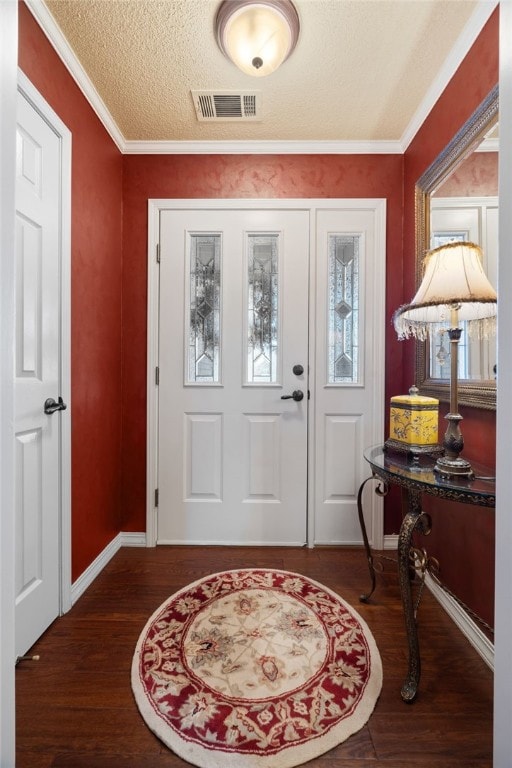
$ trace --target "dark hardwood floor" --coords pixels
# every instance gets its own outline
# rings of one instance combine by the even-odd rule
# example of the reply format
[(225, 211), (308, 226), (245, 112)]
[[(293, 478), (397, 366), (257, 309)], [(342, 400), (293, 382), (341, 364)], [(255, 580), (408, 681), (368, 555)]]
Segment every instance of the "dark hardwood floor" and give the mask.
[(159, 547), (155, 549), (122, 548), (69, 613), (55, 621), (30, 652), (41, 655), (39, 662), (22, 662), (17, 668), (17, 768), (183, 768), (188, 765), (164, 746), (147, 728), (134, 702), (130, 682), (130, 668), (136, 641), (150, 615), (170, 594), (209, 573), (243, 567), (273, 567), (305, 574), (336, 591), (360, 613), (374, 634), (382, 658), (384, 678), (381, 695), (368, 724), (341, 745), (307, 764), (312, 768), (482, 768), (492, 766), (492, 673), (429, 592), (425, 592), (418, 615), (423, 672), (416, 702), (404, 705), (399, 692), (406, 672), (406, 647), (405, 630), (394, 565), (388, 562), (371, 604), (359, 604), (358, 595), (368, 587), (369, 579), (363, 549), (343, 549)]

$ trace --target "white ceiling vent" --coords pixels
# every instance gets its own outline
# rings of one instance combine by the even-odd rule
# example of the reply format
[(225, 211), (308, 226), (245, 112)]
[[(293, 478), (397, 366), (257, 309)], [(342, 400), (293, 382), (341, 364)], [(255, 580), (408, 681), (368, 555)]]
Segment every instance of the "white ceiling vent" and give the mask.
[(231, 121), (256, 121), (261, 120), (261, 91), (199, 91), (191, 91), (198, 120), (222, 122)]

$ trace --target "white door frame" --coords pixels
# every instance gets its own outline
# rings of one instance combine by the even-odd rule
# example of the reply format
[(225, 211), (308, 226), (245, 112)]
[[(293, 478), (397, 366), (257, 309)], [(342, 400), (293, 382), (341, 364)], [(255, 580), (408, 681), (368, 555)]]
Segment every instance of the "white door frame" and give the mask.
[[(371, 210), (375, 212), (376, 263), (372, 265), (375, 289), (371, 299), (375, 307), (377, 317), (383, 318), (375, 345), (375, 356), (373, 370), (375, 374), (374, 403), (382, 406), (375, 408), (375, 418), (372, 424), (372, 444), (382, 443), (384, 435), (385, 307), (386, 199), (291, 199), (287, 198), (259, 199), (192, 199), (149, 199), (148, 204), (148, 276), (147, 357), (147, 427), (146, 546), (155, 546), (157, 538), (157, 509), (155, 505), (155, 490), (158, 486), (158, 392), (156, 380), (156, 370), (158, 365), (159, 271), (159, 261), (160, 211), (165, 210), (206, 209), (210, 210), (237, 209), (260, 209), (307, 210), (310, 215), (310, 280), (309, 307), (310, 319), (315, 317), (316, 278), (315, 247), (315, 221), (317, 209)], [(313, 546), (314, 538), (315, 416), (312, 408), (309, 418), (308, 447), (309, 465), (308, 500), (308, 545)], [(373, 534), (373, 546), (377, 549), (383, 549), (383, 501), (372, 494), (370, 511)], [(314, 325), (310, 323), (309, 363), (312, 370), (315, 364), (315, 342)]]
[(60, 336), (61, 340), (59, 368), (60, 378), (60, 394), (67, 405), (67, 409), (60, 421), (60, 455), (61, 459), (59, 471), (59, 539), (58, 548), (60, 564), (60, 589), (59, 602), (60, 614), (67, 612), (72, 606), (71, 587), (71, 132), (40, 94), (21, 70), (18, 70), (18, 90), (26, 99), (57, 136), (60, 146), (60, 167), (58, 171), (60, 178), (60, 212)]
[(18, 13), (17, 2), (0, 2), (0, 196), (0, 574), (0, 766), (15, 766), (15, 676), (14, 669), (15, 643), (14, 626), (15, 592), (14, 532), (15, 525), (14, 502), (14, 312), (15, 283), (14, 270), (15, 234), (15, 173), (16, 127)]

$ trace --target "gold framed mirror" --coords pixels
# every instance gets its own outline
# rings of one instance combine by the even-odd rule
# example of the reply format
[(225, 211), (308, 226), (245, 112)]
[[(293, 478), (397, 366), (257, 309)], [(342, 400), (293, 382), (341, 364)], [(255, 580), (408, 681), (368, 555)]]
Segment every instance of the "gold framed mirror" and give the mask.
[[(484, 222), (483, 228), (478, 225), (478, 235), (472, 232), (470, 226), (461, 226), (460, 216), (452, 227), (438, 233), (433, 230), (432, 219), (433, 210), (443, 206), (446, 213), (448, 199), (439, 197), (440, 190), (449, 188), (449, 182), (454, 179), (465, 162), (469, 163), (484, 140), (498, 127), (499, 101), (498, 85), (489, 94), (452, 140), (418, 180), (415, 192), (416, 237), (416, 287), (421, 283), (423, 259), (428, 250), (450, 239), (467, 239), (477, 243), (485, 249), (486, 243), (478, 242), (477, 238), (482, 239), (482, 230), (493, 245), (491, 250), (497, 251), (497, 236), (495, 245), (493, 235), (488, 237)], [(496, 408), (495, 341), (494, 337), (486, 340), (467, 341), (467, 354), (459, 374), (459, 404), (492, 410)], [(439, 329), (439, 338), (432, 338), (424, 342), (416, 341), (416, 385), (422, 394), (435, 397), (442, 401), (449, 401), (449, 363), (443, 376), (443, 366), (446, 351), (443, 345), (443, 330)], [(492, 220), (493, 228), (497, 228), (498, 205), (497, 192), (491, 203), (487, 188), (481, 195), (472, 187), (472, 196), (479, 199), (475, 206), (475, 219), (480, 222), (486, 216), (481, 212), (493, 209)], [(468, 209), (467, 199), (460, 198), (456, 201), (460, 209)], [(497, 151), (493, 160), (496, 166), (495, 175), (497, 185)], [(471, 359), (485, 361), (477, 367)], [(472, 343), (479, 344), (479, 349), (471, 350)], [(490, 265), (489, 270), (495, 272), (495, 267)]]

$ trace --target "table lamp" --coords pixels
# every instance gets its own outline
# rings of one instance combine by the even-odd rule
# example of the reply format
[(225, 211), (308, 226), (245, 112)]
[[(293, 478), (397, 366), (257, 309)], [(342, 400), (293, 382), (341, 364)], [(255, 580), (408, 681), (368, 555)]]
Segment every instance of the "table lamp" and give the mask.
[(450, 242), (428, 252), (424, 261), (424, 276), (417, 292), (410, 304), (400, 307), (392, 317), (399, 339), (413, 337), (424, 342), (435, 323), (449, 322), (448, 336), (450, 343), (450, 408), (446, 417), (448, 424), (443, 442), (445, 455), (437, 459), (434, 471), (443, 477), (460, 476), (472, 479), (474, 475), (471, 464), (459, 455), (462, 451), (464, 442), (460, 428), (462, 417), (458, 412), (458, 346), (462, 330), (459, 326), (460, 321), (466, 321), (469, 337), (486, 338), (496, 329), (497, 296), (483, 269), (482, 249), (471, 242)]

